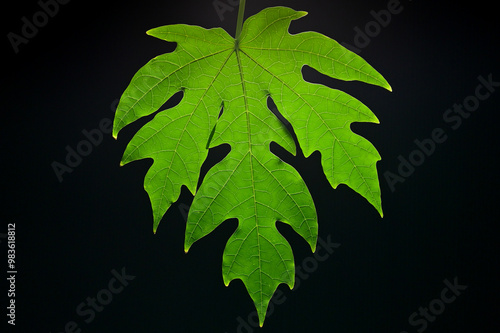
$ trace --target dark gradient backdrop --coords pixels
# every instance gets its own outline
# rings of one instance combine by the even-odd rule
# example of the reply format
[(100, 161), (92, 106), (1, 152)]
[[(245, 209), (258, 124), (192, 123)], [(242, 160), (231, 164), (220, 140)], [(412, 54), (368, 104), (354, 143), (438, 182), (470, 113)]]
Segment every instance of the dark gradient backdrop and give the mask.
[[(168, 211), (156, 235), (152, 233), (151, 209), (142, 181), (151, 162), (141, 161), (119, 168), (119, 161), (128, 141), (146, 119), (124, 129), (117, 142), (107, 134), (59, 181), (51, 165), (54, 161), (64, 164), (69, 149), (76, 149), (93, 129), (106, 133), (113, 106), (137, 70), (154, 56), (173, 50), (174, 46), (145, 35), (147, 29), (167, 24), (186, 23), (209, 27), (221, 26), (234, 35), (238, 8), (218, 15), (211, 0), (159, 1), (71, 1), (52, 10), (53, 17), (37, 14), (41, 9), (36, 0), (4, 4), (2, 11), (3, 71), (0, 98), (2, 110), (0, 131), (2, 207), (0, 214), (1, 319), (4, 332), (332, 332), (344, 333), (498, 332), (500, 318), (498, 260), (498, 141), (500, 82), (497, 11), (494, 3), (482, 1), (445, 4), (427, 0), (402, 0), (398, 7), (393, 1), (248, 0), (246, 18), (271, 5), (285, 5), (310, 14), (292, 24), (291, 33), (315, 30), (357, 48), (360, 55), (381, 72), (393, 86), (393, 92), (355, 82), (339, 82), (304, 68), (305, 79), (347, 91), (368, 105), (380, 119), (381, 125), (354, 124), (353, 129), (371, 141), (383, 157), (378, 166), (385, 215), (383, 220), (367, 202), (345, 186), (331, 190), (320, 168), (319, 153), (308, 159), (281, 155), (301, 172), (317, 205), (321, 239), (337, 244), (333, 253), (314, 261), (306, 243), (287, 227), (279, 226), (293, 247), (297, 265), (303, 268), (296, 291), (280, 286), (280, 296), (262, 330), (255, 328), (254, 307), (241, 282), (236, 281), (226, 288), (222, 282), (221, 257), (225, 243), (237, 224), (231, 220), (193, 246), (189, 254), (183, 254), (184, 211), (193, 198), (184, 189), (179, 202)], [(7, 223), (16, 223), (16, 327), (7, 326)], [(15, 54), (8, 33), (22, 34), (22, 26), (36, 15), (39, 31), (25, 30), (30, 36)], [(427, 155), (418, 152), (417, 140), (428, 144), (434, 130), (439, 142)], [(374, 13), (389, 7), (398, 13), (375, 25)], [(86, 303), (97, 297), (106, 305), (93, 307)], [(494, 82), (476, 91), (481, 77)], [(399, 165), (410, 159), (418, 165), (414, 169)], [(210, 153), (210, 162), (218, 160), (223, 150)], [(357, 34), (369, 27), (369, 40)], [(463, 101), (472, 112), (458, 110)]]

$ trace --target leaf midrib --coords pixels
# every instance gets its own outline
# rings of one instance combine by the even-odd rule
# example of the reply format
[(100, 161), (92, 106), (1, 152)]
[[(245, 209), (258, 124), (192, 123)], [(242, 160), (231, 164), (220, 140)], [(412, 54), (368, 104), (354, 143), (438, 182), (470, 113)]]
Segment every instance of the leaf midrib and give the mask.
[(261, 250), (259, 224), (257, 220), (257, 206), (255, 184), (254, 180), (253, 159), (255, 158), (252, 151), (252, 134), (251, 132), (249, 108), (244, 73), (243, 68), (241, 63), (240, 48), (239, 43), (235, 42), (235, 52), (237, 60), (241, 83), (245, 109), (245, 114), (247, 126), (248, 147), (249, 161), (250, 172), (251, 176), (252, 192), (254, 211), (257, 238), (258, 260), (259, 281), (260, 293), (259, 292), (260, 300), (260, 304), (263, 304), (263, 291), (261, 287), (263, 283), (262, 279), (263, 279), (262, 275), (263, 273), (261, 265)]

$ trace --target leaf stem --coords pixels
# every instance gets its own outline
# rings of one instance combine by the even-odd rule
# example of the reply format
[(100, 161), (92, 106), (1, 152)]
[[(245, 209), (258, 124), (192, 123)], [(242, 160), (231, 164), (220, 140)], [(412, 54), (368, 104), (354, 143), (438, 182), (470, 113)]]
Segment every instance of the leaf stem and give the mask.
[(237, 21), (237, 25), (235, 38), (238, 42), (241, 34), (243, 24), (245, 7), (246, 3), (246, 0), (240, 0), (238, 16)]

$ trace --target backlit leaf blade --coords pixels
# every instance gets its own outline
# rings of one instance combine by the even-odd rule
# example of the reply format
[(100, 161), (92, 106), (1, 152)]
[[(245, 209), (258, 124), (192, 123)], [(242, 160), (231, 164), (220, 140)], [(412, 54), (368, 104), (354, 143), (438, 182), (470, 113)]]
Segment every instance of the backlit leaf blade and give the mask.
[[(315, 250), (318, 233), (317, 215), (311, 195), (304, 181), (295, 169), (270, 151), (270, 142), (275, 142), (294, 155), (296, 151), (295, 143), (287, 129), (267, 107), (268, 98), (272, 98), (281, 113), (291, 124), (306, 158), (316, 151), (320, 151), (323, 170), (333, 188), (345, 184), (363, 196), (382, 214), (381, 198), (376, 165), (381, 156), (369, 141), (351, 131), (352, 122), (378, 123), (376, 116), (359, 100), (341, 91), (304, 81), (301, 68), (307, 65), (326, 75), (339, 80), (364, 82), (392, 90), (386, 80), (364, 60), (328, 37), (315, 32), (307, 32), (291, 35), (288, 31), (290, 22), (307, 14), (285, 7), (272, 7), (264, 10), (248, 19), (243, 26), (240, 40), (236, 41), (221, 28), (209, 29), (187, 25), (170, 25), (150, 30), (147, 34), (178, 44), (174, 52), (156, 57), (138, 71), (122, 97), (115, 118), (113, 133), (115, 137), (123, 127), (158, 110), (172, 96), (181, 90), (184, 94), (180, 103), (173, 108), (161, 111), (134, 136), (123, 155), (122, 164), (150, 157), (153, 163), (146, 176), (144, 184), (152, 203), (155, 231), (168, 208), (177, 200), (183, 184), (195, 195), (186, 226), (185, 251), (228, 219), (236, 218), (239, 224), (224, 248), (222, 269), (224, 282), (227, 286), (234, 279), (242, 280), (256, 306), (262, 326), (269, 302), (279, 284), (286, 283), (291, 289), (294, 284), (294, 260), (291, 246), (275, 227), (278, 221), (288, 224)], [(206, 158), (208, 148), (229, 144), (231, 149), (227, 156), (209, 170), (198, 189), (200, 169)]]

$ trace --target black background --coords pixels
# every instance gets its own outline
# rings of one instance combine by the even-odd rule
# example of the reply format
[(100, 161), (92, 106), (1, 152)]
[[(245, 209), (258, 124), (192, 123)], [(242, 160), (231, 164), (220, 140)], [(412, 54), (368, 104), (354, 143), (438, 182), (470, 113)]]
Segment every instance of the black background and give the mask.
[[(155, 236), (152, 231), (151, 207), (142, 182), (151, 161), (141, 161), (119, 168), (119, 161), (129, 139), (148, 119), (127, 127), (116, 142), (109, 133), (60, 183), (51, 166), (54, 161), (64, 163), (67, 145), (74, 149), (85, 138), (81, 131), (96, 129), (102, 119), (113, 117), (112, 106), (128, 84), (134, 73), (154, 56), (173, 50), (175, 46), (145, 35), (145, 30), (166, 24), (185, 23), (207, 27), (221, 26), (234, 35), (238, 8), (224, 13), (222, 22), (211, 0), (118, 2), (72, 1), (63, 6), (16, 55), (7, 37), (8, 32), (21, 33), (23, 15), (30, 19), (41, 7), (33, 0), (3, 8), (3, 67), (1, 98), (2, 112), (0, 132), (2, 177), (1, 233), (6, 234), (7, 223), (16, 223), (16, 327), (7, 327), (9, 332), (64, 332), (65, 325), (73, 320), (82, 332), (301, 332), (305, 331), (411, 333), (422, 327), (409, 325), (408, 317), (440, 296), (446, 279), (468, 286), (424, 331), (429, 332), (499, 332), (498, 277), (498, 194), (497, 141), (499, 88), (455, 131), (442, 119), (445, 111), (474, 93), (480, 76), (500, 81), (495, 4), (481, 1), (449, 5), (426, 0), (401, 1), (402, 11), (363, 48), (360, 55), (382, 73), (393, 87), (393, 92), (356, 82), (342, 83), (304, 68), (305, 79), (347, 91), (370, 107), (382, 124), (354, 124), (353, 129), (371, 141), (383, 156), (378, 165), (384, 212), (383, 220), (365, 200), (343, 185), (333, 191), (320, 169), (318, 152), (309, 158), (282, 156), (301, 172), (316, 202), (321, 238), (341, 245), (293, 291), (280, 285), (286, 301), (276, 306), (262, 329), (255, 328), (252, 315), (248, 328), (239, 327), (238, 316), (245, 322), (255, 309), (240, 280), (224, 287), (220, 268), (223, 246), (237, 225), (231, 220), (194, 245), (187, 255), (183, 251), (185, 221), (181, 212), (193, 199), (184, 188), (179, 201), (167, 212)], [(246, 18), (269, 6), (284, 5), (310, 14), (292, 23), (291, 32), (316, 31), (354, 46), (355, 27), (362, 29), (373, 19), (369, 11), (386, 9), (388, 1), (280, 1), (248, 0)], [(387, 171), (398, 173), (399, 156), (406, 158), (417, 148), (414, 141), (428, 139), (435, 128), (443, 128), (448, 138), (402, 183), (396, 184), (394, 193), (383, 176)], [(89, 323), (75, 311), (78, 305), (107, 287), (113, 271), (123, 269), (135, 278)], [(278, 225), (293, 247), (297, 267), (311, 255), (306, 243), (288, 228)], [(2, 324), (6, 324), (7, 286), (5, 279), (1, 291)], [(2, 271), (7, 272), (7, 241), (1, 237)], [(220, 158), (217, 151), (210, 153), (210, 162)]]

